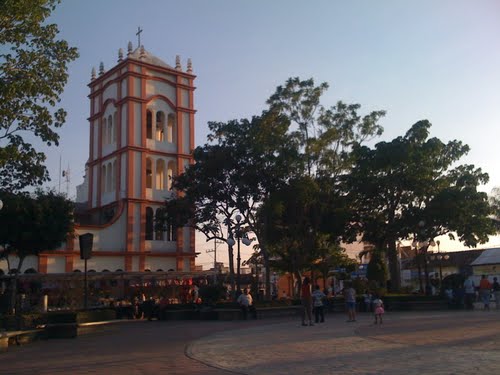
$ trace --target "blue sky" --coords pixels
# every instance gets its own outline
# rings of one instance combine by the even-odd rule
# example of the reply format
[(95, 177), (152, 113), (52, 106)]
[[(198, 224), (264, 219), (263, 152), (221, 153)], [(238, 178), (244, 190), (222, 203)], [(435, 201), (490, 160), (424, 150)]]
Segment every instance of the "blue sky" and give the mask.
[(482, 188), (486, 193), (500, 184), (500, 171), (496, 164), (500, 152), (497, 147), (500, 134), (500, 2), (495, 0), (461, 1), (376, 1), (214, 0), (208, 1), (101, 0), (65, 1), (59, 5), (50, 21), (59, 24), (60, 36), (79, 49), (80, 58), (70, 65), (70, 78), (61, 102), (68, 112), (67, 123), (61, 131), (61, 146), (48, 150), (48, 164), (52, 179), (50, 186), (58, 186), (59, 156), (63, 158), (63, 168), (71, 167), (70, 197), (75, 195), (75, 186), (82, 182), (88, 151), (88, 86), (91, 69), (101, 62), (109, 69), (116, 63), (118, 48), (126, 49), (128, 41), (137, 46), (137, 26), (143, 29), (141, 40), (146, 49), (171, 65), (175, 64), (175, 55), (180, 55), (184, 66), (188, 57), (192, 57), (197, 89), (195, 94), (197, 146), (205, 142), (208, 121), (223, 121), (257, 115), (264, 109), (266, 99), (289, 77), (314, 78), (316, 82), (329, 82), (330, 88), (323, 99), (323, 105), (332, 106), (338, 100), (361, 103), (363, 113), (379, 108), (388, 112), (382, 121), (385, 131), (380, 140), (389, 140), (405, 133), (417, 120), (426, 119), (432, 122), (431, 135), (444, 140), (458, 139), (469, 145), (472, 151), (461, 161), (479, 166), (490, 175), (490, 183)]

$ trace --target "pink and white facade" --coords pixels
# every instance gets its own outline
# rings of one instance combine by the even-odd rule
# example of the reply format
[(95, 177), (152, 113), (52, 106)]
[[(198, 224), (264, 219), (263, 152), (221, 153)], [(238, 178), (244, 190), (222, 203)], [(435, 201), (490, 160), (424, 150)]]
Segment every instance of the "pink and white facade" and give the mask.
[[(94, 233), (93, 256), (88, 262), (88, 270), (103, 271), (193, 271), (195, 263), (195, 232), (191, 227), (175, 228), (168, 224), (161, 230), (155, 230), (154, 218), (163, 205), (164, 201), (175, 196), (176, 192), (171, 189), (172, 177), (181, 173), (193, 162), (192, 152), (194, 148), (194, 78), (190, 59), (183, 71), (179, 56), (173, 68), (141, 47), (133, 50), (130, 42), (127, 56), (120, 49), (118, 64), (106, 72), (101, 64), (98, 75), (93, 69), (90, 85), (89, 152), (84, 183), (77, 188), (76, 234)], [(70, 272), (83, 269), (83, 260), (80, 260), (78, 237), (67, 242), (64, 248), (56, 252), (42, 254), (38, 260), (38, 271), (43, 273)]]

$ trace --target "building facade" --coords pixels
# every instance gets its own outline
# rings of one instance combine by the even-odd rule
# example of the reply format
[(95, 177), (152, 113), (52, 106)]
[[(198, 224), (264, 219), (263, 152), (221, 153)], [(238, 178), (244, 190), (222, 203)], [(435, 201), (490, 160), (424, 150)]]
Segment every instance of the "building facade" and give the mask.
[(177, 228), (168, 222), (159, 229), (155, 222), (155, 217), (164, 215), (162, 207), (167, 199), (175, 198), (176, 192), (171, 189), (173, 177), (183, 172), (193, 161), (192, 152), (194, 148), (194, 79), (191, 62), (188, 58), (185, 71), (177, 55), (174, 68), (139, 46), (134, 51), (130, 42), (127, 55), (120, 49), (117, 64), (106, 72), (102, 63), (97, 74), (94, 68), (90, 83), (89, 150), (84, 183), (77, 188), (76, 237), (68, 240), (59, 251), (42, 254), (38, 260), (38, 271), (44, 273), (83, 271), (84, 264), (80, 257), (78, 235), (91, 232), (94, 236), (92, 257), (88, 262), (88, 269), (98, 272), (107, 271), (139, 272), (144, 271), (191, 271), (195, 269), (195, 230), (187, 227)]

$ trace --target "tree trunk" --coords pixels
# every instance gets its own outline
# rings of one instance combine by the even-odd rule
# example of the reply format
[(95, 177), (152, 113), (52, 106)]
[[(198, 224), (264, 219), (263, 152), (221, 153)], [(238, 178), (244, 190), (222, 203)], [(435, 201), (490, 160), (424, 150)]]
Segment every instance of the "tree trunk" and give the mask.
[(11, 314), (16, 314), (16, 316), (19, 312), (16, 305), (17, 295), (17, 290), (18, 276), (22, 266), (24, 259), (24, 257), (19, 257), (18, 267), (17, 268), (12, 281), (11, 279), (11, 297), (10, 306), (9, 310)]
[(432, 292), (430, 284), (428, 268), (427, 263), (427, 254), (428, 246), (425, 246), (423, 250), (423, 254), (425, 281), (425, 295), (428, 296), (432, 294)]
[(261, 248), (261, 254), (263, 255), (265, 271), (265, 293), (264, 300), (266, 301), (270, 301), (271, 299), (271, 290), (270, 273), (269, 256), (265, 250)]
[(388, 244), (388, 249), (387, 254), (389, 262), (389, 271), (390, 275), (391, 285), (392, 292), (398, 292), (401, 288), (401, 280), (399, 262), (397, 250), (395, 241), (390, 241)]
[(229, 274), (231, 289), (231, 294), (234, 299), (235, 295), (235, 281), (234, 262), (234, 256), (233, 251), (233, 247), (228, 245), (228, 249), (229, 267)]

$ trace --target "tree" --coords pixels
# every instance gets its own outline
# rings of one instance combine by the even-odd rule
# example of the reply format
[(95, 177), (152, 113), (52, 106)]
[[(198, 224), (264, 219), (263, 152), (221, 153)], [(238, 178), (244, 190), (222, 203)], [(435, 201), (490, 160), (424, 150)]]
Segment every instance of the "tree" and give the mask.
[(0, 4), (0, 42), (2, 46), (0, 57), (0, 188), (8, 190), (19, 190), (32, 185), (40, 185), (49, 179), (48, 172), (44, 164), (45, 155), (37, 150), (28, 140), (37, 138), (49, 146), (58, 144), (59, 137), (56, 130), (64, 124), (66, 113), (62, 108), (55, 109), (68, 78), (67, 65), (78, 57), (76, 48), (69, 47), (66, 41), (56, 39), (59, 30), (55, 24), (45, 24), (46, 20), (60, 0), (2, 0)]
[(340, 245), (340, 240), (350, 214), (341, 197), (336, 196), (329, 190), (322, 189), (321, 180), (306, 176), (292, 179), (278, 190), (272, 193), (259, 209), (259, 222), (267, 222), (262, 230), (260, 239), (266, 243), (274, 260), (272, 264), (274, 268), (291, 273), (295, 276), (300, 285), (302, 272), (317, 270), (321, 272), (325, 281), (330, 268), (349, 263)]
[(316, 86), (313, 79), (303, 80), (296, 77), (287, 80), (284, 86), (278, 86), (275, 92), (267, 101), (271, 110), (276, 111), (286, 117), (294, 130), (291, 134), (301, 147), (306, 171), (309, 176), (326, 176), (334, 179), (350, 168), (352, 163), (351, 156), (352, 145), (361, 144), (382, 134), (383, 128), (379, 124), (379, 120), (385, 115), (385, 111), (374, 111), (362, 117), (358, 113), (361, 106), (357, 104), (348, 104), (338, 101), (336, 105), (326, 109), (320, 102), (321, 97), (329, 87), (327, 83), (322, 83)]
[[(256, 236), (266, 271), (266, 296), (270, 296), (269, 249), (264, 236), (268, 226), (267, 217), (258, 214), (260, 208), (271, 195), (292, 179), (306, 175), (313, 177), (318, 169), (317, 157), (309, 158), (315, 146), (315, 155), (321, 155), (316, 131), (311, 129), (319, 124), (317, 111), (322, 110), (318, 100), (328, 85), (315, 86), (313, 80), (302, 81), (296, 78), (289, 80), (284, 88), (280, 86), (268, 101), (269, 109), (251, 119), (209, 123), (210, 133), (207, 144), (195, 150), (195, 163), (174, 181), (174, 188), (178, 190), (184, 207), (191, 206), (191, 224), (211, 238), (224, 239), (224, 225), (232, 226), (231, 217), (237, 211), (243, 216), (242, 225)], [(332, 126), (327, 135), (321, 139), (325, 147), (342, 154), (341, 159), (346, 160), (347, 150), (355, 140), (360, 142), (367, 138), (359, 134), (360, 130), (368, 135), (381, 130), (376, 121), (384, 113), (378, 113), (362, 119), (355, 114), (358, 107), (341, 106), (342, 113), (337, 118), (333, 107), (320, 123)], [(331, 190), (335, 183), (330, 179), (333, 173), (331, 168), (329, 173), (322, 173)], [(350, 111), (351, 121), (340, 121), (346, 111)], [(344, 166), (339, 167), (333, 162), (338, 170), (344, 170)], [(178, 204), (173, 202), (166, 205), (171, 207)], [(297, 132), (292, 128), (296, 125), (300, 128)], [(346, 146), (335, 147), (336, 142)], [(370, 123), (368, 130), (363, 122)], [(344, 126), (343, 132), (337, 128)]]
[(52, 191), (45, 192), (38, 190), (35, 194), (21, 193), (13, 193), (2, 191), (3, 208), (0, 212), (0, 243), (3, 249), (1, 256), (11, 260), (16, 256), (18, 261), (15, 268), (12, 292), (12, 307), (14, 303), (18, 275), (21, 271), (23, 263), (27, 256), (37, 256), (43, 251), (49, 251), (57, 248), (74, 232), (73, 215), (74, 205), (62, 195), (57, 194)]
[[(166, 214), (179, 220), (178, 225), (188, 224), (205, 234), (207, 240), (218, 239), (225, 241), (235, 224), (232, 220), (234, 214), (238, 212), (243, 216), (242, 227), (256, 235), (267, 271), (268, 259), (265, 244), (259, 240), (259, 228), (256, 224), (255, 213), (258, 206), (268, 194), (286, 178), (300, 169), (292, 165), (298, 160), (295, 154), (296, 147), (287, 134), (288, 124), (285, 119), (272, 112), (267, 112), (248, 120), (233, 120), (225, 123), (219, 122), (209, 122), (211, 133), (208, 140), (212, 143), (197, 148), (194, 153), (195, 162), (182, 174), (174, 179), (173, 187), (179, 192), (179, 198), (166, 202)], [(266, 272), (266, 296), (269, 296), (269, 272)], [(233, 275), (232, 248), (229, 246), (230, 269)]]
[(477, 191), (477, 186), (488, 181), (488, 176), (479, 169), (466, 165), (450, 168), (469, 150), (467, 146), (456, 140), (445, 143), (436, 138), (429, 138), (430, 123), (425, 120), (415, 123), (406, 134), (389, 142), (379, 142), (373, 150), (365, 146), (355, 148), (356, 163), (350, 176), (346, 179), (352, 204), (356, 211), (352, 224), (365, 241), (374, 245), (376, 250), (387, 254), (389, 262), (392, 287), (398, 290), (400, 281), (396, 247), (397, 240), (412, 238), (427, 244), (437, 236), (447, 234), (452, 238), (455, 231), (460, 239), (467, 246), (474, 246), (487, 241), (488, 235), (494, 233), (487, 196), (483, 193)]
[(500, 187), (495, 187), (492, 191), (489, 197), (489, 199), (490, 205), (492, 209), (492, 213), (494, 217), (498, 227), (500, 223)]

